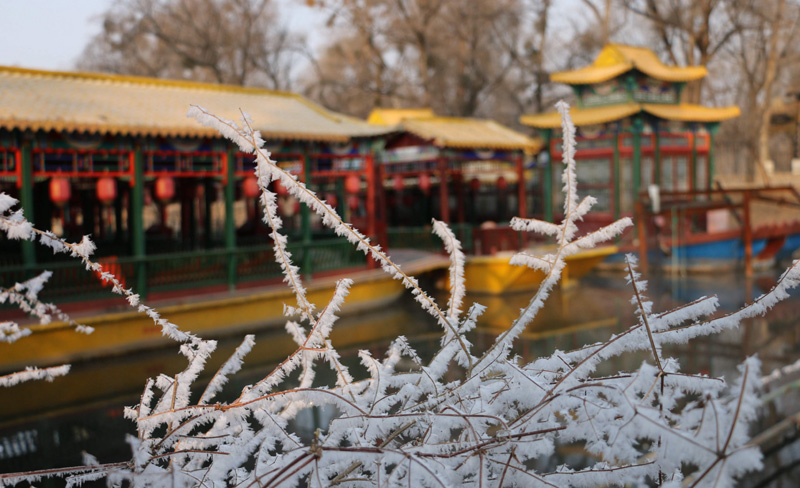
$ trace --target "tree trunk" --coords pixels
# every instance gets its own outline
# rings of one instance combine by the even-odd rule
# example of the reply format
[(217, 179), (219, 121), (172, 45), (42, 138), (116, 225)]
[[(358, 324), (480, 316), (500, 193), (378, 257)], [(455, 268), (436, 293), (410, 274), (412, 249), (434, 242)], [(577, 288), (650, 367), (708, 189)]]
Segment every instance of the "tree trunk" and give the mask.
[(776, 20), (772, 27), (772, 31), (770, 35), (765, 71), (764, 92), (764, 105), (761, 115), (759, 127), (758, 149), (759, 153), (758, 162), (759, 173), (765, 183), (769, 183), (769, 176), (767, 173), (765, 163), (770, 159), (769, 150), (769, 137), (770, 121), (772, 113), (771, 104), (771, 92), (776, 77), (778, 60), (780, 56), (778, 49), (778, 39), (781, 31), (780, 24), (783, 20), (783, 16), (785, 4), (785, 0), (779, 0), (777, 6), (777, 11)]

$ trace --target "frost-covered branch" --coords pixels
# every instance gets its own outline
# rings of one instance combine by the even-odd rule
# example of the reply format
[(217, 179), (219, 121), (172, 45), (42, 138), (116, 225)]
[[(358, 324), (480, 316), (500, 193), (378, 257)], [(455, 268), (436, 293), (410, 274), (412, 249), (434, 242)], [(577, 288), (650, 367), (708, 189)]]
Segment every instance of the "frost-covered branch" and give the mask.
[[(564, 219), (557, 224), (528, 219), (513, 219), (512, 226), (519, 231), (536, 232), (555, 238), (555, 250), (543, 256), (521, 251), (510, 262), (543, 271), (545, 278), (517, 319), (485, 350), (475, 354), (469, 337), (486, 308), (476, 303), (463, 313), (465, 256), (457, 239), (445, 223), (434, 221), (433, 229), (450, 257), (450, 301), (442, 310), (417, 282), (306, 186), (272, 161), (259, 134), (245, 115), (242, 127), (193, 106), (189, 115), (218, 130), (245, 151), (254, 153), (265, 222), (271, 227), (275, 258), (297, 303), (284, 309), (287, 331), (298, 347), (259, 380), (227, 398), (222, 387), (238, 371), (254, 340), (248, 336), (205, 386), (197, 384), (216, 343), (178, 334), (187, 367), (175, 376), (161, 375), (146, 382), (139, 405), (126, 409), (125, 416), (135, 422), (137, 435), (129, 439), (133, 453), (131, 462), (111, 468), (88, 466), (66, 474), (69, 483), (104, 477), (110, 485), (182, 487), (259, 486), (594, 486), (649, 485), (730, 486), (737, 477), (760, 466), (760, 452), (748, 443), (747, 429), (759, 404), (759, 361), (750, 357), (740, 368), (740, 377), (730, 387), (723, 379), (682, 372), (676, 359), (668, 357), (662, 347), (739, 326), (741, 320), (763, 314), (800, 282), (800, 264), (793, 264), (771, 291), (735, 313), (716, 316), (717, 298), (703, 297), (669, 311), (655, 311), (631, 256), (626, 265), (636, 311), (629, 328), (599, 343), (540, 357), (527, 363), (512, 354), (516, 340), (540, 310), (560, 278), (566, 258), (617, 236), (632, 223), (626, 218), (580, 236), (578, 224), (597, 202), (591, 197), (580, 198), (575, 169), (575, 136), (566, 104), (558, 104), (564, 120)], [(330, 338), (353, 281), (340, 279), (329, 302), (320, 308), (308, 301), (297, 267), (292, 264), (269, 183), (277, 180), (337, 232), (408, 287), (421, 308), (431, 315), (442, 331), (438, 350), (424, 359), (404, 336), (393, 340), (382, 358), (367, 351), (358, 352), (365, 374), (350, 373)], [(290, 424), (302, 411), (329, 406), (339, 414), (307, 439), (291, 431)], [(585, 464), (547, 469), (561, 444), (579, 444), (588, 454)], [(633, 370), (600, 375), (605, 364), (630, 352), (643, 352), (648, 359)], [(24, 237), (36, 232), (17, 211), (5, 220), (8, 236)], [(29, 472), (0, 477), (5, 484), (34, 479)], [(325, 384), (317, 373), (324, 366), (336, 377)], [(6, 336), (17, 333), (12, 325), (5, 325)], [(75, 256), (87, 263), (89, 254), (81, 252)]]

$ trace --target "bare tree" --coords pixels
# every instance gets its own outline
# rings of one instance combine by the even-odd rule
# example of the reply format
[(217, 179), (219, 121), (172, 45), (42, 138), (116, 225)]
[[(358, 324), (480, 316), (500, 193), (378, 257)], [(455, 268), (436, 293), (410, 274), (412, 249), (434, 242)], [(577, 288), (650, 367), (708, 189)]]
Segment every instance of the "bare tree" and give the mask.
[(758, 2), (740, 2), (735, 20), (740, 31), (726, 46), (722, 57), (735, 89), (736, 100), (748, 116), (735, 120), (731, 129), (744, 147), (748, 160), (745, 170), (751, 178), (757, 173), (764, 179), (764, 162), (770, 159), (769, 150), (770, 121), (772, 113), (772, 101), (792, 82), (786, 76), (791, 66), (790, 59), (798, 60), (798, 52), (794, 45), (797, 40), (800, 9), (795, 3), (788, 3), (784, 0), (765, 0)]
[[(543, 59), (541, 53), (547, 23), (528, 22), (532, 13), (542, 12), (546, 16), (550, 0), (331, 0), (317, 5), (328, 13), (335, 40), (322, 53), (306, 86), (310, 94), (337, 109), (363, 115), (375, 106), (424, 106), (433, 108), (437, 113), (462, 116), (500, 116), (508, 121), (515, 121), (521, 111), (509, 108), (516, 96), (511, 94), (513, 89), (527, 91), (531, 84), (542, 79)], [(341, 66), (348, 58), (361, 62), (358, 66)], [(354, 98), (358, 100), (357, 107), (348, 106)], [(524, 88), (519, 80), (526, 80)], [(497, 106), (499, 99), (505, 106)]]
[[(678, 65), (709, 65), (722, 48), (741, 30), (742, 26), (736, 17), (743, 4), (759, 3), (755, 0), (624, 0), (625, 6), (631, 11), (647, 19), (650, 23), (653, 34), (672, 63)], [(685, 94), (686, 101), (693, 103), (700, 103), (704, 83), (702, 79), (688, 84)]]
[(303, 39), (275, 22), (278, 12), (272, 0), (124, 0), (113, 7), (103, 15), (103, 29), (86, 48), (79, 63), (79, 68), (124, 74), (190, 79), (218, 83), (265, 86), (278, 89), (290, 89), (293, 66), (305, 49)]

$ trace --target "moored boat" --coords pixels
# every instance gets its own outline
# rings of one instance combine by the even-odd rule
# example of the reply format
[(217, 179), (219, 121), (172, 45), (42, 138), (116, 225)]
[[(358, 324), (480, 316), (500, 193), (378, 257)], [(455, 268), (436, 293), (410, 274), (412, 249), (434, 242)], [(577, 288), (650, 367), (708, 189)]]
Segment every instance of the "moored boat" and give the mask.
[[(465, 277), (467, 290), (471, 293), (496, 295), (508, 293), (515, 293), (533, 290), (540, 285), (545, 276), (543, 272), (523, 266), (511, 265), (509, 261), (514, 253), (505, 251), (494, 255), (480, 256), (473, 256), (468, 258), (465, 268)], [(561, 280), (562, 286), (570, 286), (593, 269), (607, 257), (619, 251), (616, 246), (607, 246), (598, 248), (585, 250), (566, 258), (567, 265), (562, 274)], [(548, 252), (548, 248), (537, 248), (531, 252), (541, 254)]]

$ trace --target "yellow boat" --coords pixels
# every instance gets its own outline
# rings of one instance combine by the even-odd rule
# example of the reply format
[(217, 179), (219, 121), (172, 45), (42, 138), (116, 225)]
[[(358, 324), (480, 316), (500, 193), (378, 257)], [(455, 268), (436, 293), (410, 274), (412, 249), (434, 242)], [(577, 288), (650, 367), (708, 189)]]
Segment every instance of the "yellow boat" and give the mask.
[[(87, 335), (78, 333), (68, 323), (55, 322), (44, 325), (30, 325), (33, 334), (16, 343), (0, 343), (0, 371), (16, 371), (27, 366), (46, 366), (164, 346), (173, 342), (162, 336), (161, 329), (150, 318), (124, 306), (117, 311), (105, 312), (96, 311), (83, 317), (73, 316), (74, 321), (94, 328), (94, 333)], [(187, 331), (196, 333), (204, 338), (217, 338), (249, 331), (276, 328), (282, 329), (287, 319), (283, 314), (284, 304), (294, 305), (297, 300), (285, 284), (266, 288), (192, 297), (188, 299), (159, 303), (149, 303), (165, 318)], [(403, 285), (380, 269), (348, 272), (346, 276), (355, 280), (339, 316), (382, 307), (399, 298), (404, 290)], [(321, 308), (330, 301), (338, 277), (312, 279), (307, 288), (307, 299)], [(418, 274), (447, 266), (447, 259), (441, 256), (426, 256), (403, 262), (403, 269), (410, 274)]]
[[(515, 252), (499, 252), (490, 256), (475, 256), (467, 259), (465, 270), (466, 289), (471, 293), (499, 295), (500, 294), (530, 291), (539, 286), (545, 277), (543, 272), (523, 266), (515, 266), (508, 263)], [(594, 268), (608, 256), (619, 251), (616, 246), (606, 246), (585, 250), (566, 258), (567, 265), (562, 275), (561, 282), (562, 286), (570, 286)], [(532, 254), (544, 254), (553, 250), (537, 248), (528, 252)]]

